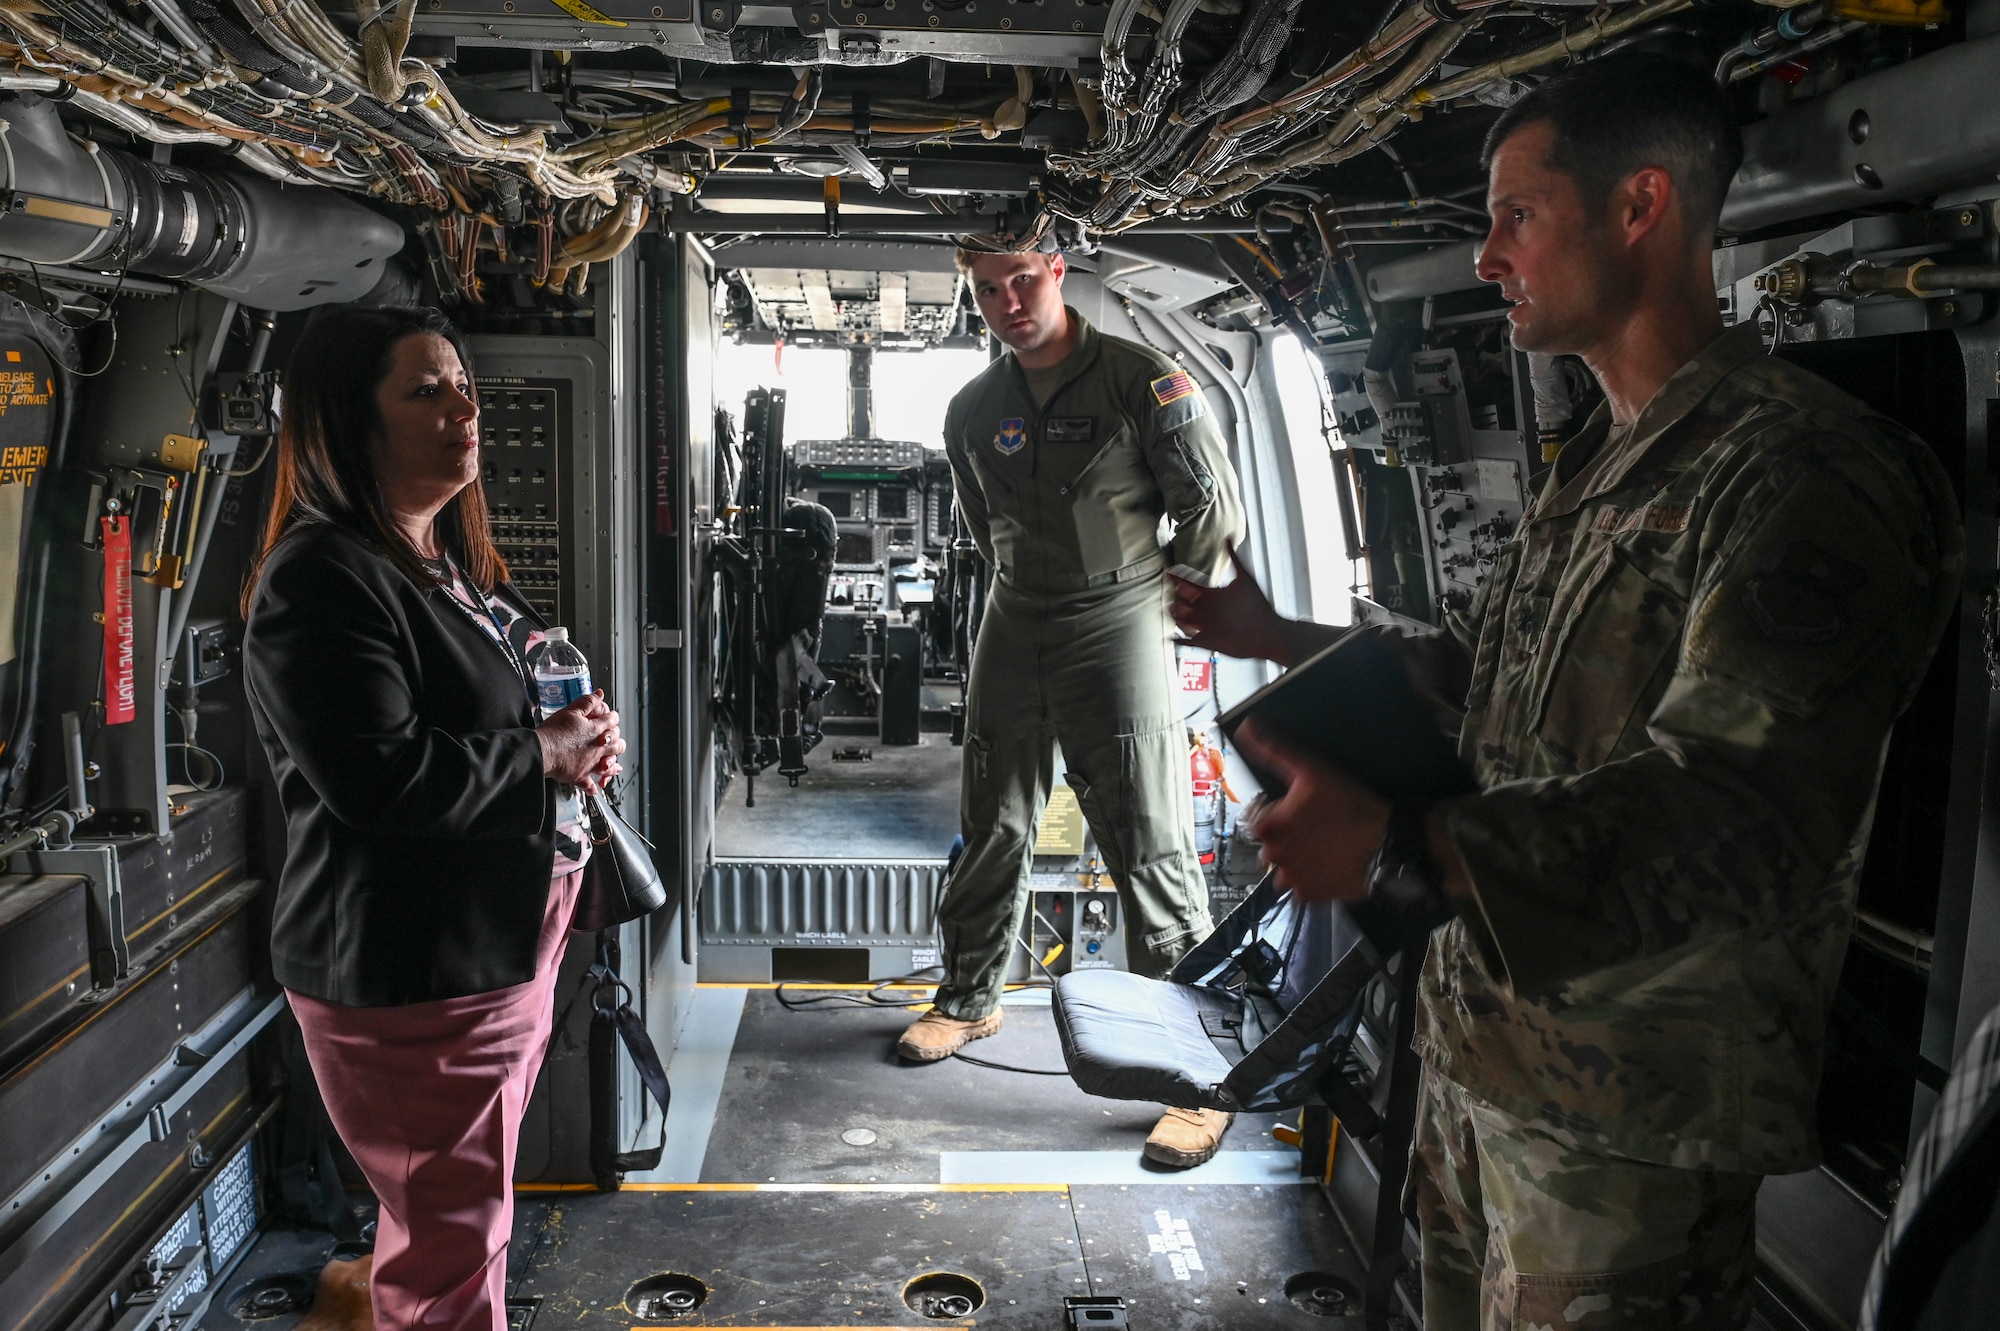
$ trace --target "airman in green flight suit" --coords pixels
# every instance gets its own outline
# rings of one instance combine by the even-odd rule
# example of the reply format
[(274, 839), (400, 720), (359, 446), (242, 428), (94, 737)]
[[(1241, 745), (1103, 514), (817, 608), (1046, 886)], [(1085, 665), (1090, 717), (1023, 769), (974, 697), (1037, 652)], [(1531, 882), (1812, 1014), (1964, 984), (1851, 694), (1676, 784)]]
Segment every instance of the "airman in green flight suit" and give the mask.
[[(897, 1051), (909, 1061), (933, 1062), (998, 1029), (1005, 970), (1030, 897), (1029, 871), (1040, 818), (1051, 790), (1056, 749), (1120, 894), (1129, 963), (1136, 972), (1161, 975), (1211, 929), (1205, 885), (1194, 850), (1188, 751), (1174, 662), (1166, 569), (1173, 564), (1219, 573), (1245, 522), (1224, 438), (1194, 379), (1171, 359), (1144, 346), (1100, 333), (1062, 300), (1062, 255), (959, 253), (987, 327), (1011, 349), (952, 399), (944, 430), (959, 511), (994, 577), (968, 683), (961, 808), (965, 847), (939, 911), (946, 973), (933, 1007), (904, 1032)], [(1145, 1150), (1163, 1164), (1193, 1166), (1212, 1155), (1230, 1118), (1214, 1111), (1174, 1111), (1160, 1122)]]

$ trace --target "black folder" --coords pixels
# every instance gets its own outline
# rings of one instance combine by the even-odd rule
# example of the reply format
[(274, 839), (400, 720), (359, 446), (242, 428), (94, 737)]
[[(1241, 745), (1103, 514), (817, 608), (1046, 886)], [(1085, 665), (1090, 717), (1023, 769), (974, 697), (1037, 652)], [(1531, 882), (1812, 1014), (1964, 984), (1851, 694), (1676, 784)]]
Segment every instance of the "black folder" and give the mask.
[[(1397, 651), (1376, 632), (1354, 632), (1292, 669), (1224, 714), (1218, 723), (1233, 743), (1238, 726), (1249, 718), (1303, 750), (1336, 765), (1386, 798), (1419, 797), (1442, 798), (1476, 792), (1478, 785), (1450, 742), (1437, 728), (1432, 710), (1420, 699)], [(1238, 754), (1271, 796), (1281, 795), (1286, 783), (1256, 765), (1238, 746)]]

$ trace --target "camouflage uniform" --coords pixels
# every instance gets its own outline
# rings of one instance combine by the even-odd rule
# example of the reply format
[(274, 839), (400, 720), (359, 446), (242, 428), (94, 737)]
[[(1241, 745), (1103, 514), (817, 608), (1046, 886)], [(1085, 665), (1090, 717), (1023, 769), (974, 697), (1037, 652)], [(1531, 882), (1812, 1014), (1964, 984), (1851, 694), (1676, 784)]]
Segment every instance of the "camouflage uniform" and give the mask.
[[(961, 805), (965, 849), (939, 909), (946, 973), (935, 1006), (951, 1017), (971, 1021), (994, 1011), (1029, 896), (1028, 869), (1059, 743), (1070, 782), (1119, 890), (1130, 963), (1140, 973), (1162, 973), (1210, 929), (1206, 891), (1194, 850), (1187, 745), (1173, 660), (1165, 569), (1170, 561), (1218, 572), (1244, 525), (1225, 442), (1194, 381), (1163, 355), (1135, 343), (1103, 336), (1071, 309), (1077, 340), (1038, 407), (1014, 355), (996, 361), (951, 400), (944, 431), (959, 510), (995, 577), (969, 678)], [(1165, 518), (1174, 522), (1170, 553), (1159, 536)]]
[(1460, 746), (1484, 793), (1443, 805), (1445, 825), (1468, 866), (1478, 901), (1433, 938), (1422, 979), (1417, 1045), (1428, 1070), (1412, 1182), (1424, 1231), (1430, 1327), (1512, 1327), (1740, 1325), (1755, 1178), (1815, 1164), (1814, 1109), (1826, 1019), (1853, 920), (1857, 884), (1890, 727), (1912, 698), (1954, 603), (1963, 547), (1953, 492), (1929, 450), (1906, 431), (1797, 367), (1764, 355), (1753, 324), (1729, 330), (1667, 381), (1621, 440), (1602, 409), (1570, 443), (1467, 615), (1442, 634), (1405, 643), (1428, 676), (1470, 668)]

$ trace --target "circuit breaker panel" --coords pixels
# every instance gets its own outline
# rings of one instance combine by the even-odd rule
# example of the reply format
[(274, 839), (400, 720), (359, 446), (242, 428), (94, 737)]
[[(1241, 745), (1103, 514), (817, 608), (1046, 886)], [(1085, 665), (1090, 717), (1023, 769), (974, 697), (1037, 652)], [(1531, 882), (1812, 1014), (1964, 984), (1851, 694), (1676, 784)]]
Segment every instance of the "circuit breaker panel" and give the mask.
[(563, 573), (574, 561), (565, 505), (566, 480), (572, 468), (573, 426), (569, 418), (574, 388), (570, 380), (491, 376), (479, 382), (483, 478), (493, 539), (508, 567), (513, 584), (549, 624), (567, 624)]
[(1435, 623), (1446, 613), (1466, 610), (1491, 573), (1499, 551), (1519, 530), (1526, 502), (1546, 469), (1528, 421), (1530, 409), (1516, 386), (1526, 379), (1523, 357), (1470, 342), (1408, 351), (1387, 371), (1378, 373), (1371, 393), (1359, 354), (1328, 361), (1336, 426), (1349, 449), (1359, 503), (1359, 542), (1367, 556), (1374, 599), (1396, 613)]
[(1418, 502), (1424, 517), (1433, 603), (1442, 611), (1464, 611), (1492, 568), (1499, 550), (1521, 525), (1527, 462), (1524, 432), (1503, 426), (1500, 403), (1490, 400), (1474, 405), (1468, 394), (1457, 350), (1446, 348), (1411, 354), (1407, 366), (1420, 428), (1403, 438), (1402, 455), (1419, 482)]

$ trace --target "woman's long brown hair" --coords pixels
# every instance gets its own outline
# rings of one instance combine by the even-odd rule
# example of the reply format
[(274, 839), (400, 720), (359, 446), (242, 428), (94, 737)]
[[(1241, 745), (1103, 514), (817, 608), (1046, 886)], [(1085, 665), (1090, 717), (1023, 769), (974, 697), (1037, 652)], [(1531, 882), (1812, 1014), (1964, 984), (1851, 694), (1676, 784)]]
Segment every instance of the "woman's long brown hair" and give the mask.
[[(471, 379), (471, 362), (461, 334), (439, 310), (421, 307), (362, 307), (349, 305), (320, 310), (293, 351), (286, 371), (273, 500), (258, 554), (246, 580), (241, 607), (246, 619), (268, 554), (291, 532), (312, 523), (336, 524), (378, 550), (419, 586), (439, 582), (391, 519), (375, 473), (371, 450), (383, 430), (376, 393), (389, 372), (396, 347), (411, 336), (436, 335), (450, 342)], [(506, 565), (491, 541), (482, 483), (477, 474), (437, 516), (438, 539), (465, 576), (486, 592), (508, 576)]]

